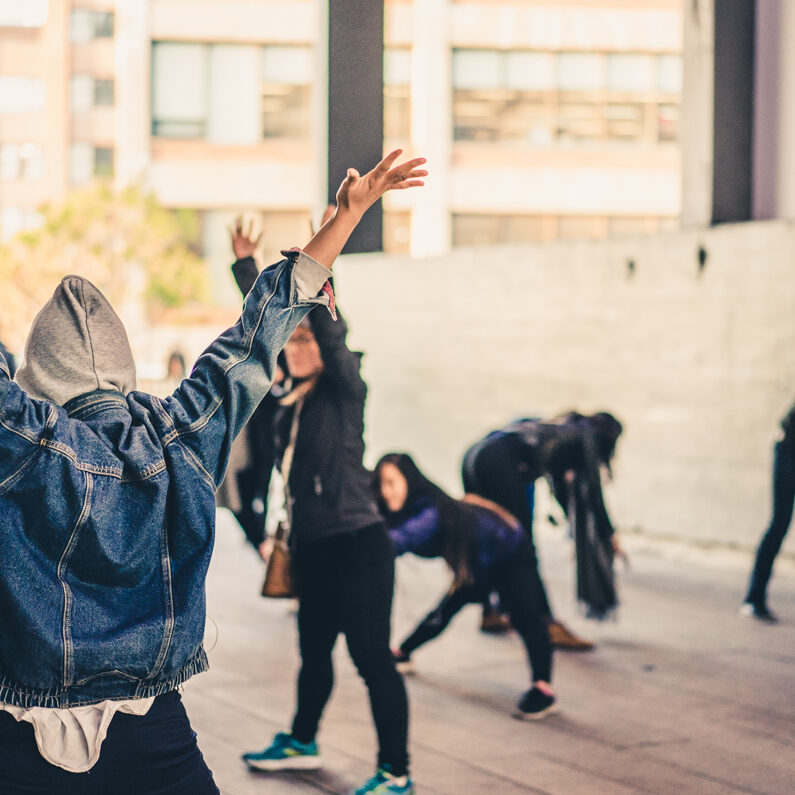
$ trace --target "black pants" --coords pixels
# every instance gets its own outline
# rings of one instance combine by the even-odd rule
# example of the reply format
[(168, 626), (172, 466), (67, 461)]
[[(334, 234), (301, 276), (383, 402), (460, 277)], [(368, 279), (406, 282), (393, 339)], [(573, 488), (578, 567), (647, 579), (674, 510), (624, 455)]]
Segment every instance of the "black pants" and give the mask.
[(766, 592), (776, 556), (780, 549), (792, 519), (795, 500), (795, 447), (780, 441), (774, 446), (773, 479), (773, 512), (770, 524), (759, 544), (746, 598), (746, 602), (762, 607), (766, 606)]
[(472, 585), (460, 587), (448, 593), (438, 605), (399, 647), (407, 656), (423, 644), (436, 637), (446, 628), (450, 621), (466, 604), (483, 602), (484, 594), (492, 590), (498, 590), (502, 607), (509, 614), (511, 622), (525, 645), (531, 669), (531, 680), (551, 681), (552, 652), (544, 610), (543, 588), (538, 573), (534, 555), (528, 539), (523, 538), (520, 547), (509, 563), (499, 569), (492, 583), (485, 587)]
[(520, 522), (532, 548), (536, 569), (535, 579), (540, 590), (541, 608), (544, 615), (551, 619), (552, 613), (545, 587), (538, 570), (533, 538), (533, 516), (527, 496), (527, 485), (533, 482), (542, 474), (539, 467), (528, 461), (529, 448), (515, 437), (508, 435), (483, 442), (466, 454), (462, 469), (462, 478), (465, 491), (480, 495), (497, 503), (512, 513)]
[(153, 795), (160, 793), (171, 795), (218, 795), (219, 791), (196, 743), (196, 736), (191, 727), (178, 691), (172, 691), (156, 698), (146, 715), (139, 716), (117, 713), (112, 720), (97, 763), (86, 773), (71, 773), (50, 764), (40, 755), (35, 741), (33, 728), (28, 722), (17, 722), (8, 712), (0, 712), (0, 794), (5, 795), (56, 795)]
[(298, 679), (298, 704), (292, 727), (293, 734), (300, 742), (308, 742), (315, 738), (321, 716), (333, 688), (332, 651), (338, 635), (344, 634), (351, 657), (368, 690), (379, 746), (378, 766), (389, 764), (395, 776), (407, 773), (408, 700), (402, 678), (395, 668), (389, 646), (391, 610), (394, 579), (394, 558), (388, 535), (381, 524), (354, 532), (337, 535), (299, 547), (294, 562), (299, 598), (298, 628), (302, 664)]

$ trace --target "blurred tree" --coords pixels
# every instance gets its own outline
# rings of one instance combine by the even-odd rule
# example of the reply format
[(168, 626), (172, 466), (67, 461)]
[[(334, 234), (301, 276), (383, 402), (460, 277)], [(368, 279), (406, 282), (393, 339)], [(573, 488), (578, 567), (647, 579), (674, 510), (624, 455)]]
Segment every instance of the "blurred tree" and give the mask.
[(205, 300), (208, 292), (207, 275), (202, 260), (194, 251), (198, 235), (198, 221), (194, 211), (170, 210), (160, 205), (156, 198), (134, 186), (116, 192), (109, 183), (99, 182), (71, 194), (62, 204), (46, 205), (39, 209), (44, 219), (41, 227), (21, 233), (0, 248), (0, 338), (20, 350), (27, 329), (35, 314), (49, 298), (57, 282), (65, 275), (74, 273), (86, 277), (98, 286), (118, 309), (129, 300), (141, 300), (148, 319), (155, 320), (166, 309)]

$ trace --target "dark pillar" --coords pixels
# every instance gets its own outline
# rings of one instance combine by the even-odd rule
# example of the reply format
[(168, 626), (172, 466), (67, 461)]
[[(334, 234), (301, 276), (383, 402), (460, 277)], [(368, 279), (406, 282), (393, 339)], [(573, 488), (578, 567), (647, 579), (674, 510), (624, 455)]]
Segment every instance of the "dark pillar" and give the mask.
[(715, 3), (714, 118), (714, 153), (712, 223), (748, 221), (752, 218), (752, 179), (754, 64), (754, 48), (756, 0), (719, 0)]
[[(328, 200), (333, 203), (335, 194), (349, 167), (353, 167), (364, 173), (381, 159), (383, 150), (383, 32), (384, 9), (381, 0), (329, 0)], [(380, 201), (367, 212), (344, 249), (345, 254), (382, 250), (382, 208)]]

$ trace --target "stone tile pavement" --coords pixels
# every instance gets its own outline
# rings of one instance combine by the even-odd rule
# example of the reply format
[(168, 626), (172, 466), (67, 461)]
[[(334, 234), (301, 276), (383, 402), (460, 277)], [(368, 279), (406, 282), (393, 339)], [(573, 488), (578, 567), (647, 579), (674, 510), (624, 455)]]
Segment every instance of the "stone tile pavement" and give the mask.
[[(478, 608), (467, 607), (440, 638), (415, 654), (417, 674), (407, 680), (411, 704), (413, 773), (420, 795), (546, 793), (565, 795), (616, 793), (794, 793), (795, 785), (795, 564), (780, 560), (770, 598), (783, 621), (773, 628), (736, 617), (750, 559), (744, 554), (648, 542), (639, 536), (626, 538), (632, 567), (620, 574), (622, 606), (618, 621), (597, 625), (578, 618), (573, 596), (571, 547), (561, 531), (541, 526), (537, 529), (543, 570), (558, 617), (599, 642), (593, 653), (557, 653), (554, 674), (561, 712), (535, 724), (512, 720), (509, 713), (519, 693), (527, 686), (527, 668), (517, 637), (487, 637), (478, 632)], [(223, 795), (255, 795), (345, 792), (371, 775), (375, 750), (367, 700), (342, 642), (336, 649), (337, 684), (318, 737), (326, 767), (314, 773), (268, 775), (247, 772), (239, 753), (262, 746), (291, 719), (297, 658), (294, 618), (289, 605), (258, 597), (263, 567), (228, 514), (220, 511), (217, 545), (208, 580), (208, 644), (211, 670), (186, 684), (184, 697), (202, 748)], [(449, 581), (442, 564), (408, 557), (399, 561), (393, 634), (397, 640), (433, 605)]]

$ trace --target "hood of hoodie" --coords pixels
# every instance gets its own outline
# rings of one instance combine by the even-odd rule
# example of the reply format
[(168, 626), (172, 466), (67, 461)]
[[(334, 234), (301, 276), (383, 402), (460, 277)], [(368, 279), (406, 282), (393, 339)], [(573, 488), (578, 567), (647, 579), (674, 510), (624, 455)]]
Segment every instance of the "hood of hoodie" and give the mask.
[(52, 401), (62, 406), (74, 397), (100, 389), (117, 391), (125, 395), (136, 387), (135, 365), (126, 332), (120, 319), (101, 291), (85, 278), (67, 275), (59, 284), (52, 297), (35, 318), (26, 342), (23, 361), (16, 373), (15, 380), (31, 397)]

